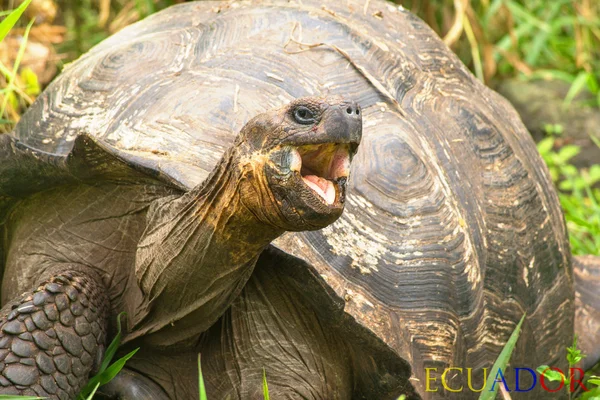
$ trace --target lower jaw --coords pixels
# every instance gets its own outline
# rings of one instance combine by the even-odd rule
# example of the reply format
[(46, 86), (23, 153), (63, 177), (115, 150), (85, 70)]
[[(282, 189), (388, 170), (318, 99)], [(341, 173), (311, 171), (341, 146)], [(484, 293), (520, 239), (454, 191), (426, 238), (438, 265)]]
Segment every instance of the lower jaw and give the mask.
[(327, 213), (313, 212), (315, 213), (309, 212), (302, 216), (302, 226), (297, 226), (290, 230), (295, 231), (313, 231), (322, 229), (326, 227), (334, 222), (341, 216), (343, 208), (337, 208), (335, 209), (329, 209)]
[(311, 189), (315, 197), (319, 197), (328, 205), (333, 205), (338, 197), (338, 193), (339, 189), (335, 183), (331, 181), (311, 175), (307, 176), (303, 176), (302, 179), (304, 184)]

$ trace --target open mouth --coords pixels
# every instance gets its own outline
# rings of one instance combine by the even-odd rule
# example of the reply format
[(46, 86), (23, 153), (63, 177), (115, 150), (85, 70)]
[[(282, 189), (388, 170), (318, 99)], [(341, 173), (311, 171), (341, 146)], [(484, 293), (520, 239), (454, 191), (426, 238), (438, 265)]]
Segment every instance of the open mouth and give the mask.
[(332, 205), (336, 203), (343, 203), (345, 195), (345, 187), (350, 169), (351, 155), (356, 149), (356, 145), (348, 144), (324, 143), (326, 144), (299, 146), (295, 148), (297, 152), (292, 164), (291, 169), (300, 173), (302, 180), (306, 186), (328, 205)]

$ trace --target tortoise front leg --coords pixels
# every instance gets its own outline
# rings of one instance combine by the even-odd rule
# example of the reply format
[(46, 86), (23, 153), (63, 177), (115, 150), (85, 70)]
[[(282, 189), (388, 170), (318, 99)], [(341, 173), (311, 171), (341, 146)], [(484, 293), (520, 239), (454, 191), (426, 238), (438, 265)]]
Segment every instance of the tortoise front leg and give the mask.
[(40, 396), (52, 399), (74, 399), (88, 380), (90, 372), (97, 367), (102, 356), (106, 339), (109, 305), (105, 289), (95, 271), (83, 272), (77, 266), (78, 270), (66, 270), (40, 282), (31, 292), (25, 293), (4, 306), (0, 311), (0, 394), (11, 394)]

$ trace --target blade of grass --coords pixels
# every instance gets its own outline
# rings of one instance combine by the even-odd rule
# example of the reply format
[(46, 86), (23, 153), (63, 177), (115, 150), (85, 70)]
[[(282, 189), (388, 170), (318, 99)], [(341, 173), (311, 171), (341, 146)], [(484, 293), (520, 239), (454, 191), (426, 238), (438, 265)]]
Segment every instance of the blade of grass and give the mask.
[[(494, 380), (496, 375), (494, 375), (494, 379), (492, 379), (492, 374), (496, 371), (500, 370), (504, 373), (519, 336), (522, 324), (526, 314), (524, 314), (511, 335), (490, 371), (485, 390), (480, 394), (479, 400), (495, 400), (498, 391), (499, 385), (494, 385)], [(494, 390), (491, 389), (493, 385)]]
[(263, 396), (264, 400), (270, 400), (268, 385), (266, 375), (266, 371), (264, 367), (263, 368), (263, 378), (262, 382), (263, 392)]
[(90, 379), (78, 397), (78, 399), (89, 399), (90, 394), (94, 393), (97, 389), (99, 387), (109, 382), (121, 371), (125, 364), (129, 359), (135, 355), (139, 348), (135, 349), (109, 366), (104, 372), (97, 374)]
[(110, 365), (104, 372), (93, 377), (90, 381), (93, 385), (103, 385), (111, 381), (122, 369), (127, 361), (135, 355), (140, 348), (136, 348), (136, 349), (119, 359)]
[(16, 9), (11, 12), (0, 24), (0, 43), (16, 23), (23, 13), (28, 6), (32, 0), (26, 0)]
[(594, 135), (590, 133), (589, 135), (591, 139), (598, 148), (600, 148), (600, 138), (595, 137)]
[(576, 77), (571, 85), (567, 94), (564, 100), (564, 105), (566, 106), (570, 105), (573, 100), (586, 86), (588, 82), (590, 74), (586, 71), (581, 71)]
[(469, 19), (465, 14), (463, 21), (464, 30), (467, 36), (470, 45), (473, 62), (475, 68), (475, 72), (478, 79), (482, 82), (484, 82), (484, 76), (481, 58), (478, 44), (470, 23)]
[(41, 397), (24, 396), (8, 395), (0, 395), (0, 400), (43, 400), (47, 398)]
[(493, 1), (487, 9), (483, 17), (483, 26), (487, 28), (490, 22), (491, 18), (495, 16), (498, 11), (503, 4), (503, 0), (493, 0)]
[(545, 22), (541, 20), (536, 16), (531, 13), (523, 6), (512, 0), (507, 0), (505, 3), (514, 16), (522, 19), (529, 24), (534, 26), (541, 30), (548, 32), (551, 30), (549, 25)]
[(198, 357), (198, 376), (199, 382), (198, 380), (199, 386), (199, 399), (202, 400), (207, 400), (207, 397), (204, 383), (202, 371), (201, 366), (201, 355), (199, 352)]
[(105, 352), (104, 359), (99, 370), (99, 374), (105, 371), (112, 360), (120, 344), (122, 334), (121, 317), (127, 314), (123, 312), (117, 316), (117, 333), (115, 337)]
[(576, 77), (567, 72), (551, 69), (538, 69), (532, 73), (529, 77), (531, 79), (559, 80), (572, 84)]
[(97, 390), (100, 387), (100, 383), (98, 382), (91, 393), (90, 394), (87, 398), (86, 400), (93, 400), (93, 396), (94, 396)]
[[(22, 60), (24, 54), (28, 39), (29, 33), (33, 24), (36, 21), (33, 18), (27, 26), (25, 31), (23, 35), (22, 41), (17, 54), (11, 75), (7, 77), (7, 88), (14, 89), (14, 82), (16, 78), (19, 66)], [(5, 96), (0, 111), (0, 116), (4, 115), (8, 102), (9, 96)]]
[(134, 355), (140, 348), (136, 349), (109, 366), (120, 344), (122, 334), (121, 317), (127, 314), (123, 312), (117, 316), (117, 333), (105, 352), (103, 361), (96, 375), (90, 379), (84, 388), (82, 388), (78, 396), (80, 400), (87, 398), (87, 396), (95, 390), (96, 385), (100, 386), (110, 381), (123, 367), (126, 361)]
[(146, 3), (147, 15), (150, 15), (154, 13), (155, 11), (154, 2), (151, 0), (146, 0)]
[[(502, 52), (499, 50), (503, 50), (507, 51), (513, 47), (513, 41), (510, 34), (506, 34), (495, 44), (494, 59), (498, 62), (502, 56)], [(517, 40), (524, 36), (528, 35), (532, 31), (534, 30), (534, 26), (529, 24), (524, 24), (517, 26), (514, 30), (514, 34)]]
[(28, 24), (24, 32), (22, 39), (13, 67), (12, 73), (13, 77), (16, 76), (19, 67), (23, 58), (25, 51), (28, 39), (29, 34), (32, 26), (36, 19), (32, 19)]
[[(530, 65), (536, 65), (540, 54), (546, 44), (550, 39), (556, 29), (560, 29), (560, 26), (558, 26), (553, 22), (551, 25), (551, 31), (543, 31), (536, 35), (532, 42), (532, 46), (531, 47), (525, 56), (525, 62)], [(548, 10), (549, 10), (546, 16), (546, 21), (555, 21), (556, 17), (560, 11), (562, 3), (557, 1), (549, 5)]]

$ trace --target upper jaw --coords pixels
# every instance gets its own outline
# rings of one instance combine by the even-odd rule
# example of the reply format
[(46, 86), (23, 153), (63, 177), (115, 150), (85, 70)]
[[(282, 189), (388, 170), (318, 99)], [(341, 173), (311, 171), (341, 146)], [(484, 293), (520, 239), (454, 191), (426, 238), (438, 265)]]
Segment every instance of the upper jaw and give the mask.
[(296, 146), (291, 149), (290, 170), (294, 172), (301, 180), (305, 189), (311, 192), (316, 199), (328, 207), (337, 208), (342, 207), (345, 200), (346, 185), (350, 170), (350, 163), (358, 145), (357, 143), (322, 143)]

